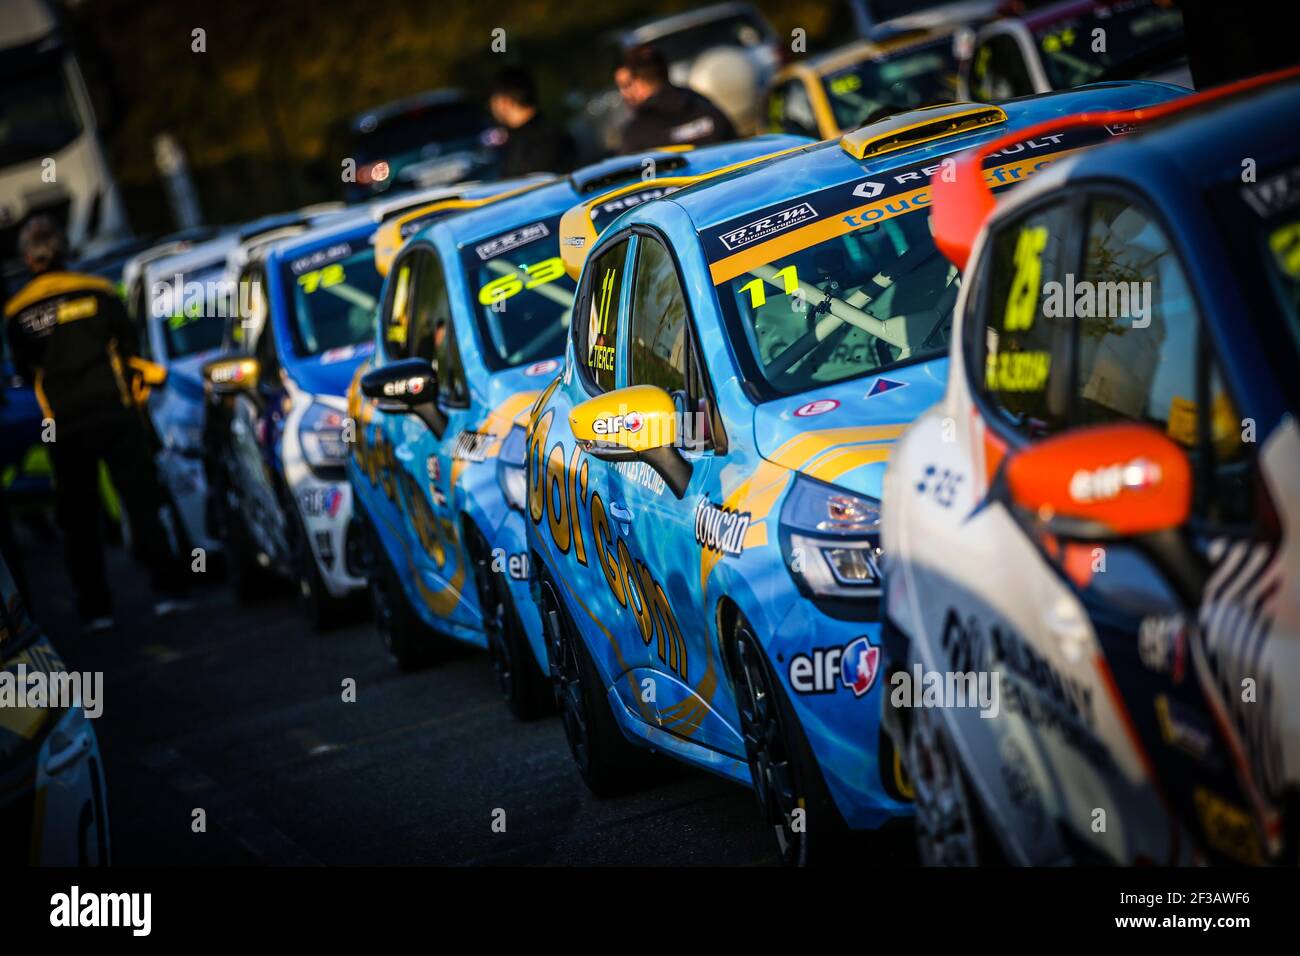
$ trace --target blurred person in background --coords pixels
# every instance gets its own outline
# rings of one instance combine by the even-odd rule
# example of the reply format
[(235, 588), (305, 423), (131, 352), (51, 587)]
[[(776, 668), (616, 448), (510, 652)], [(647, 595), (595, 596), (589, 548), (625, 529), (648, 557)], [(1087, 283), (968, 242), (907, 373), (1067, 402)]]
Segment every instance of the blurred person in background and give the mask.
[(77, 609), (86, 633), (112, 628), (112, 603), (106, 576), (100, 528), (99, 462), (104, 461), (125, 509), (138, 553), (150, 572), (158, 616), (183, 607), (184, 573), (171, 550), (158, 514), (161, 497), (154, 466), (132, 388), (137, 347), (135, 331), (109, 280), (65, 270), (67, 246), (64, 232), (49, 217), (36, 216), (25, 225), (19, 234), (19, 251), (34, 277), (4, 305), (5, 328), (17, 373), (34, 387), (45, 419), (54, 423), (48, 450), (54, 476), (57, 520), (63, 533), (67, 565), (76, 593)]
[(538, 172), (567, 173), (575, 164), (576, 148), (572, 138), (562, 129), (548, 124), (539, 108), (536, 85), (530, 73), (520, 68), (513, 67), (500, 71), (488, 103), (494, 119), (506, 129), (508, 137), (503, 148), (502, 178), (511, 178)]
[(708, 99), (691, 89), (670, 84), (668, 67), (664, 57), (650, 45), (641, 45), (628, 51), (614, 81), (634, 114), (621, 131), (621, 151), (626, 153), (666, 146), (703, 145), (727, 141), (736, 137), (736, 131), (727, 116)]

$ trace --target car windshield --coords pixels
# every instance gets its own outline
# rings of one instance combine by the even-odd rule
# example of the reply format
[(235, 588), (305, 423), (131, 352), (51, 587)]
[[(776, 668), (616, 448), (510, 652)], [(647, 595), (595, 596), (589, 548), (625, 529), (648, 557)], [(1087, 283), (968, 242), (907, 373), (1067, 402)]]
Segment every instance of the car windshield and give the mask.
[[(942, 355), (947, 347), (952, 312), (959, 286), (958, 272), (940, 253), (932, 240), (928, 213), (922, 207), (817, 242), (768, 257), (761, 252), (771, 242), (754, 247), (750, 253), (715, 259), (712, 269), (720, 302), (734, 338), (744, 339), (763, 379), (774, 392), (789, 395), (868, 374), (905, 362)], [(738, 245), (729, 235), (721, 237), (725, 247)]]
[(928, 43), (911, 47), (887, 56), (864, 59), (844, 69), (827, 74), (823, 82), (837, 126), (844, 130), (853, 129), (891, 113), (953, 100), (956, 86), (956, 68), (950, 37), (945, 36)]
[(450, 143), (476, 138), (488, 125), (483, 115), (476, 107), (464, 102), (414, 107), (399, 114), (379, 120), (373, 117), (364, 117), (360, 123), (360, 129), (354, 136), (354, 147), (357, 160), (362, 163), (383, 159), (391, 159), (402, 154), (414, 152), (432, 144)]
[(475, 307), (486, 363), (493, 369), (508, 368), (556, 356), (563, 351), (574, 298), (574, 283), (565, 272), (559, 254), (558, 232), (559, 216), (513, 229), (466, 247), (463, 261)]
[[(1130, 0), (1112, 6), (1100, 5), (1077, 16), (1052, 22), (1035, 32), (1035, 38), (1050, 84), (1057, 90), (1106, 79), (1139, 78), (1169, 67), (1185, 55), (1182, 16), (1178, 9), (1146, 0)], [(1105, 41), (1099, 50), (1098, 41)]]
[(1285, 217), (1264, 227), (1264, 242), (1267, 253), (1264, 258), (1271, 281), (1273, 297), (1277, 300), (1296, 348), (1300, 350), (1300, 217)]
[(55, 50), (39, 53), (9, 53), (0, 60), (0, 127), (0, 166), (27, 161), (46, 156), (68, 145), (80, 134), (82, 127), (68, 82), (62, 51)]
[(163, 327), (167, 355), (174, 360), (220, 347), (224, 328), (224, 315), (229, 305), (222, 293), (221, 281), (224, 273), (224, 262), (207, 269), (187, 274), (185, 287), (176, 308), (165, 318)]
[(382, 280), (374, 265), (374, 249), (368, 242), (344, 243), (290, 260), (284, 267), (283, 279), (292, 303), (291, 324), (297, 352), (303, 355), (316, 355), (331, 349), (361, 344), (374, 336), (375, 311)]

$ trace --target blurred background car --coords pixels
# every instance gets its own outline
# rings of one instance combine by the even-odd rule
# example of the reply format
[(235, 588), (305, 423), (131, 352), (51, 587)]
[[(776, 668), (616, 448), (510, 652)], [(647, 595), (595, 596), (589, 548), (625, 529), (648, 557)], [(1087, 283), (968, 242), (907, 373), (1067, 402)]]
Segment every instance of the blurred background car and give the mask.
[[(647, 43), (662, 54), (668, 65), (671, 84), (691, 88), (716, 103), (742, 136), (758, 132), (763, 120), (763, 92), (782, 60), (784, 49), (765, 17), (749, 3), (733, 2), (717, 4), (653, 20), (609, 34), (601, 41), (604, 48), (597, 60), (597, 72), (610, 77), (626, 51)], [(631, 116), (618, 91), (612, 85), (595, 93), (575, 95), (578, 116), (572, 131), (584, 155), (591, 159), (618, 151), (620, 130)]]
[(1189, 88), (1193, 87), (1183, 32), (1183, 13), (1169, 0), (1069, 0), (1063, 3), (1042, 4), (1019, 16), (1007, 4), (1001, 9), (1007, 14), (979, 30), (973, 41), (973, 52), (959, 81), (959, 98), (992, 101), (1116, 79), (1148, 79), (1169, 82)]
[(970, 23), (992, 16), (999, 5), (999, 0), (844, 0), (836, 14), (837, 20), (832, 33), (839, 36), (848, 27), (861, 37), (880, 40), (897, 33), (925, 30)]
[(945, 28), (904, 34), (879, 42), (861, 41), (825, 54), (794, 62), (779, 72), (772, 83), (767, 102), (768, 121), (773, 130), (827, 139), (897, 112), (954, 100), (957, 81), (957, 63), (954, 48), (955, 29)]
[(504, 138), (481, 105), (456, 89), (431, 90), (369, 109), (352, 117), (346, 124), (339, 155), (355, 161), (355, 182), (344, 182), (344, 198), (349, 202), (359, 202), (386, 192), (450, 184), (469, 179), (493, 178)]

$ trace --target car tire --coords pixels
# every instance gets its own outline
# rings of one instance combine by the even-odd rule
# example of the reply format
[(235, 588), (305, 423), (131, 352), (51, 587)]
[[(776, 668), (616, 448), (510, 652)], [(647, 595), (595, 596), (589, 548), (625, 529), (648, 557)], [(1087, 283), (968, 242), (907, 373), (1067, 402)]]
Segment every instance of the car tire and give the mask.
[(271, 573), (257, 561), (256, 549), (239, 514), (227, 511), (224, 522), (226, 533), (225, 545), (228, 556), (227, 569), (230, 582), (240, 604), (250, 604), (265, 596), (271, 589)]
[(778, 858), (784, 865), (801, 866), (835, 860), (845, 854), (850, 832), (829, 793), (816, 760), (789, 701), (750, 625), (743, 617), (738, 617), (731, 631), (728, 650), (737, 707), (753, 786), (764, 820), (774, 831)]
[(913, 710), (907, 733), (908, 760), (907, 765), (915, 802), (915, 828), (919, 861), (926, 866), (958, 866), (1003, 865), (1005, 861), (968, 778), (956, 757), (945, 726), (934, 708), (920, 707)]
[(347, 597), (337, 598), (330, 593), (321, 574), (301, 515), (292, 509), (293, 538), (290, 544), (292, 565), (295, 579), (295, 589), (299, 606), (312, 628), (318, 632), (327, 630), (349, 620), (353, 604)]
[(476, 586), (489, 655), (501, 690), (507, 705), (516, 719), (528, 721), (555, 711), (555, 699), (548, 681), (537, 665), (503, 571), (494, 571), (491, 551), (485, 538), (475, 525), (466, 525), (466, 543), (474, 568)]
[(547, 574), (540, 579), (541, 609), (556, 707), (559, 711), (569, 747), (582, 779), (593, 793), (602, 797), (616, 796), (647, 785), (658, 766), (653, 753), (628, 741), (617, 724), (595, 664), (570, 619), (555, 585)]
[(411, 607), (401, 582), (393, 568), (375, 531), (367, 521), (368, 591), (374, 623), (385, 649), (402, 672), (412, 672), (435, 663), (444, 656), (448, 639), (428, 628)]

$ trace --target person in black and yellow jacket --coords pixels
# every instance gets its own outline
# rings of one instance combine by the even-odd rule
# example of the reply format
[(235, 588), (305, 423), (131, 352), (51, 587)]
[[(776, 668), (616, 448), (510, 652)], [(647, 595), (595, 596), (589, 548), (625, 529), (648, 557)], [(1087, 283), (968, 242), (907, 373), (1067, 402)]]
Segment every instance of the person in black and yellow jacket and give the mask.
[(99, 461), (104, 461), (126, 511), (137, 553), (149, 569), (158, 614), (169, 613), (180, 606), (185, 578), (181, 558), (173, 555), (158, 514), (161, 493), (137, 403), (141, 393), (135, 331), (111, 283), (96, 276), (65, 271), (66, 241), (61, 229), (48, 217), (30, 219), (19, 235), (20, 252), (34, 277), (4, 305), (5, 328), (17, 372), (34, 387), (47, 427), (53, 423), (49, 452), (54, 475), (57, 519), (63, 534), (66, 558), (85, 630), (98, 631), (112, 627), (111, 596), (106, 577), (100, 529)]

